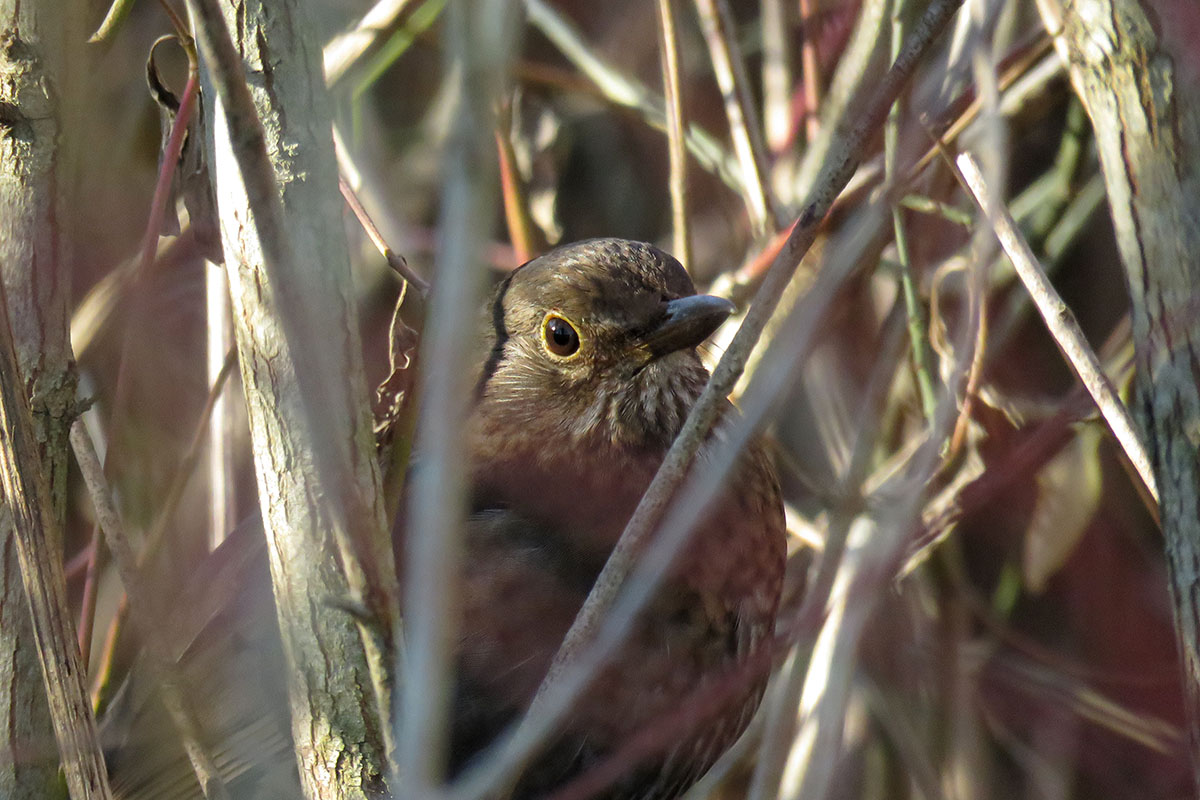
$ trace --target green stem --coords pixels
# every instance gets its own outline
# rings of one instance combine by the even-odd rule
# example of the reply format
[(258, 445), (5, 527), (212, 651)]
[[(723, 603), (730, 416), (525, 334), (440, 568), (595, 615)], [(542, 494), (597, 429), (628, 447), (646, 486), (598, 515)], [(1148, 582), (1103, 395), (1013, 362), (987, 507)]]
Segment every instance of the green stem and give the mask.
[[(923, 413), (927, 421), (933, 422), (936, 406), (936, 401), (925, 338), (926, 327), (913, 276), (902, 209), (899, 204), (893, 204), (892, 211), (894, 238), (900, 269), (901, 288), (907, 315), (913, 366)], [(885, 171), (889, 184), (897, 180), (897, 158), (901, 99), (897, 98), (890, 111), (884, 129)], [(891, 58), (895, 58), (902, 46), (905, 29), (903, 18), (905, 8), (903, 0), (893, 0), (891, 8)]]

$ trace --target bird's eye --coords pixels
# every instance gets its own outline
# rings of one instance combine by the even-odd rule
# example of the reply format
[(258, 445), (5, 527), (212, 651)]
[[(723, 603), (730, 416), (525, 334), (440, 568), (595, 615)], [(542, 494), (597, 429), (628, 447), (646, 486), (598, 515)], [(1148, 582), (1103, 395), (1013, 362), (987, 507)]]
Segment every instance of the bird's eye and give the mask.
[(580, 338), (575, 328), (563, 317), (553, 314), (548, 314), (543, 322), (542, 335), (544, 345), (551, 354), (565, 359), (575, 354), (580, 346)]

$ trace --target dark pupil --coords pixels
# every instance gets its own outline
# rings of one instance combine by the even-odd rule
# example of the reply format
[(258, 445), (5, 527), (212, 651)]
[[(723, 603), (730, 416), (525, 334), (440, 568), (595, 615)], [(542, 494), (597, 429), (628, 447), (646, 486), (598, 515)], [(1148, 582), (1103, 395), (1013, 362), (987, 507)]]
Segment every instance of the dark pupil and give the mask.
[(578, 338), (574, 329), (562, 319), (553, 318), (547, 322), (548, 337), (551, 350), (559, 355), (570, 355), (578, 348)]

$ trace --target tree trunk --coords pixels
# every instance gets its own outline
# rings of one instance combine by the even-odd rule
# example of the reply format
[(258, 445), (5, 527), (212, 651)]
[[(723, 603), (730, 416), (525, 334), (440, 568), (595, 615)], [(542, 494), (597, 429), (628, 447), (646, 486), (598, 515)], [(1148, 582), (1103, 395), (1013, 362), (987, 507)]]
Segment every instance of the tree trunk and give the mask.
[(1200, 413), (1200, 305), (1196, 293), (1200, 278), (1200, 61), (1187, 32), (1200, 30), (1200, 6), (1187, 0), (1076, 0), (1066, 5), (1062, 19), (1073, 84), (1085, 104), (1095, 130), (1117, 238), (1130, 289), (1137, 372), (1135, 409), (1144, 428), (1161, 496), (1161, 513), (1178, 645), (1184, 672), (1193, 764), (1200, 768)]
[(296, 0), (228, 2), (193, 0), (190, 4), (201, 52), (207, 129), (235, 327), (278, 616), (287, 662), (293, 733), (302, 785), (308, 798), (361, 798), (380, 793), (389, 766), (391, 638), (397, 606), (394, 566), (378, 490), (379, 484), (331, 138), (331, 114), (323, 77), (320, 46), (306, 26), (308, 12)]
[[(62, 52), (72, 30), (73, 3), (50, 0), (39, 2), (0, 1), (0, 279), (3, 283), (21, 380), (34, 412), (35, 431), (49, 483), (53, 512), (61, 529), (66, 495), (67, 437), (75, 402), (75, 382), (68, 333), (69, 267), (63, 230), (65, 216), (61, 188), (70, 182), (62, 173), (58, 143), (62, 130), (62, 99), (65, 93)], [(12, 800), (54, 797), (63, 791), (58, 777), (58, 758), (29, 618), (28, 606), (19, 570), (10, 510), (0, 501), (0, 797)], [(61, 559), (61, 542), (55, 542), (50, 558)]]

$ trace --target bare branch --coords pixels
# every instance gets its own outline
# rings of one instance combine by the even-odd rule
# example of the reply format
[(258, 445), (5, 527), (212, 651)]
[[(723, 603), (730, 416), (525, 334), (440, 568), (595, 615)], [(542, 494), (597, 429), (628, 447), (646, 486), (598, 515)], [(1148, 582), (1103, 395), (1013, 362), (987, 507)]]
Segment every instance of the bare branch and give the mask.
[(0, 286), (0, 389), (0, 482), (13, 519), (16, 547), (32, 620), (34, 640), (41, 666), (56, 737), (70, 793), (75, 800), (108, 800), (112, 795), (84, 682), (85, 673), (77, 646), (75, 630), (70, 615), (59, 549), (61, 535), (53, 510), (49, 486), (43, 466), (14, 348), (6, 293)]
[[(307, 15), (293, 2), (227, 8), (245, 54), (235, 47), (219, 0), (190, 1), (209, 96), (218, 104), (209, 118), (222, 228), (242, 373), (250, 417), (264, 522), (271, 551), (272, 576), (288, 663), (294, 735), (305, 793), (314, 798), (329, 790), (329, 774), (347, 798), (377, 791), (389, 770), (392, 649), (398, 603), (390, 540), (384, 523), (357, 329), (351, 298), (347, 251), (337, 201), (330, 114), (318, 54), (304, 23)], [(261, 67), (251, 75), (262, 91), (265, 128), (247, 82), (242, 58)], [(348, 603), (365, 611), (352, 617), (343, 610)], [(286, 128), (285, 120), (306, 122)]]
[(963, 151), (955, 160), (964, 184), (992, 224), (997, 237), (1030, 295), (1053, 338), (1093, 398), (1113, 434), (1150, 492), (1157, 502), (1158, 492), (1149, 457), (1137, 431), (1132, 417), (1104, 372), (1099, 359), (1088, 343), (1072, 313), (1055, 290), (1011, 216), (985, 182), (978, 166), (970, 154)]

